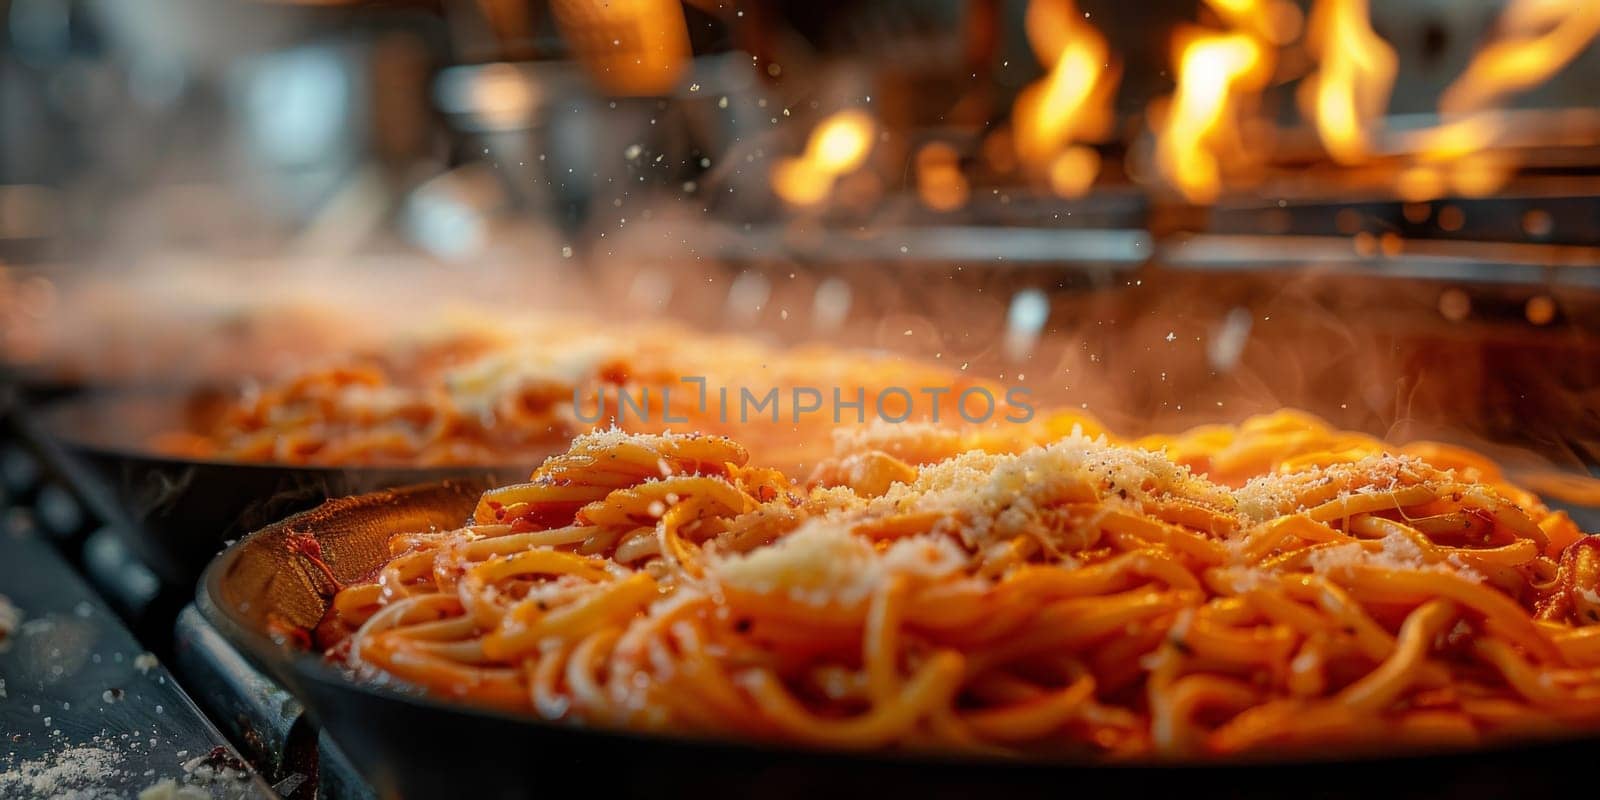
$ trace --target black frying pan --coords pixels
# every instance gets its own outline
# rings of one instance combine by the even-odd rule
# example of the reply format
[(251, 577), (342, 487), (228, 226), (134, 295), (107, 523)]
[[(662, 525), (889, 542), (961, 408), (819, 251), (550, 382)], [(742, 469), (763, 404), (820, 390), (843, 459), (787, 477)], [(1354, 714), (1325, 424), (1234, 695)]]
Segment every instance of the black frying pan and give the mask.
[(88, 390), (95, 384), (86, 376), (45, 369), (35, 365), (28, 365), (0, 361), (0, 383), (9, 387), (19, 399), (32, 403), (45, 403), (72, 396)]
[(525, 465), (490, 467), (327, 467), (195, 460), (153, 452), (148, 444), (153, 436), (185, 425), (185, 399), (170, 393), (122, 393), (76, 396), (44, 408), (34, 423), (55, 467), (69, 473), (69, 483), (89, 496), (80, 498), (127, 536), (129, 547), (164, 581), (175, 586), (190, 587), (206, 564), (227, 541), (329, 499), (391, 487), (453, 479), (491, 485), (526, 479), (539, 459)]
[(1383, 742), (1372, 742), (1373, 751), (1356, 758), (1264, 763), (1099, 765), (854, 754), (582, 729), (442, 702), (393, 687), (354, 682), (313, 654), (278, 646), (266, 634), (269, 615), (309, 628), (320, 619), (329, 601), (305, 559), (290, 553), (285, 542), (290, 532), (317, 537), (325, 559), (341, 582), (369, 575), (387, 555), (386, 542), (395, 533), (456, 525), (467, 518), (478, 497), (474, 487), (438, 484), (336, 500), (263, 529), (225, 550), (204, 572), (196, 603), (207, 619), (250, 660), (297, 695), (383, 797), (654, 796), (801, 798), (873, 797), (912, 800), (949, 797), (1096, 797), (1119, 798), (1152, 796), (1311, 797), (1362, 795), (1489, 798), (1544, 795), (1564, 790), (1586, 777), (1600, 738), (1557, 740), (1487, 750), (1385, 756)]

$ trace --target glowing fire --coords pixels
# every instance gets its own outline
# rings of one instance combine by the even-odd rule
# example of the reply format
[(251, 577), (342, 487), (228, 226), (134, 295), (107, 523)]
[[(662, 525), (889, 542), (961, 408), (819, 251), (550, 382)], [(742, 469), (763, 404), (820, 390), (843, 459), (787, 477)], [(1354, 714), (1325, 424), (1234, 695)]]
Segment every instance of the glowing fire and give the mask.
[[(1496, 108), (1507, 96), (1545, 81), (1577, 57), (1600, 33), (1600, 2), (1561, 0), (1510, 0), (1491, 40), (1439, 100), (1440, 123), (1410, 132), (1383, 131), (1383, 120), (1398, 68), (1396, 50), (1373, 30), (1369, 0), (1314, 0), (1305, 43), (1316, 65), (1299, 90), (1302, 107), (1331, 159), (1345, 165), (1362, 164), (1381, 151), (1395, 168), (1395, 187), (1406, 200), (1424, 200), (1449, 191), (1473, 197), (1497, 191), (1514, 172), (1514, 156), (1498, 147), (1512, 117)], [(1177, 84), (1174, 94), (1152, 112), (1154, 171), (1191, 203), (1214, 202), (1227, 181), (1238, 182), (1269, 148), (1267, 120), (1249, 117), (1276, 67), (1279, 48), (1298, 39), (1304, 20), (1296, 4), (1287, 0), (1203, 0), (1223, 28), (1195, 28), (1179, 33), (1175, 57)], [(998, 173), (1018, 168), (1062, 197), (1088, 192), (1102, 168), (1098, 151), (1088, 145), (1105, 140), (1115, 124), (1113, 100), (1121, 75), (1107, 41), (1070, 0), (1029, 0), (1024, 22), (1030, 45), (1047, 72), (1018, 94), (1009, 130), (993, 132), (984, 143), (982, 158)], [(839, 180), (857, 171), (871, 149), (877, 132), (873, 120), (861, 111), (845, 111), (828, 118), (814, 130), (803, 155), (776, 163), (771, 176), (776, 193), (795, 206), (809, 206), (849, 195)], [(938, 211), (960, 208), (972, 192), (954, 149), (938, 143), (924, 146), (915, 156), (915, 187), (923, 204)]]
[(1215, 145), (1228, 136), (1236, 135), (1234, 127), (1238, 92), (1260, 88), (1270, 68), (1270, 52), (1253, 36), (1243, 32), (1225, 33), (1206, 32), (1194, 35), (1179, 47), (1178, 85), (1156, 145), (1157, 169), (1190, 201), (1207, 202), (1214, 200), (1221, 188), (1220, 168)]
[(1303, 18), (1299, 8), (1286, 0), (1206, 0), (1207, 4), (1225, 21), (1233, 28), (1253, 32), (1264, 41), (1273, 45), (1288, 44), (1300, 34)]
[(692, 53), (682, 4), (674, 0), (558, 0), (551, 5), (557, 24), (590, 76), (606, 91), (613, 94), (641, 96), (665, 94), (677, 84), (687, 68)]
[(1371, 29), (1367, 0), (1320, 0), (1313, 12), (1309, 45), (1319, 60), (1319, 70), (1306, 84), (1302, 99), (1323, 144), (1333, 159), (1344, 164), (1360, 163), (1369, 153), (1371, 128), (1386, 107), (1397, 68), (1395, 51)]
[[(1315, 0), (1306, 43), (1317, 67), (1300, 88), (1300, 102), (1331, 159), (1345, 165), (1366, 163), (1376, 150), (1402, 154), (1394, 186), (1405, 200), (1425, 200), (1449, 192), (1476, 197), (1498, 191), (1515, 171), (1516, 155), (1499, 147), (1511, 118), (1498, 107), (1507, 96), (1537, 86), (1578, 57), (1600, 34), (1600, 3), (1568, 0), (1512, 0), (1498, 21), (1494, 36), (1439, 99), (1440, 122), (1430, 128), (1385, 136), (1381, 147), (1377, 142), (1398, 66), (1397, 52), (1372, 29), (1369, 0)], [(1163, 116), (1157, 111), (1156, 167), (1163, 178), (1194, 203), (1214, 200), (1223, 186), (1223, 164), (1234, 178), (1244, 171), (1234, 163), (1259, 148), (1242, 146), (1245, 107), (1273, 71), (1277, 48), (1298, 35), (1299, 13), (1281, 0), (1204, 0), (1229, 30), (1191, 32), (1176, 56), (1178, 87)]]
[(1448, 114), (1474, 111), (1489, 106), (1505, 95), (1531, 88), (1547, 80), (1581, 53), (1600, 32), (1600, 3), (1577, 0), (1514, 0), (1501, 17), (1499, 35), (1475, 55), (1465, 71), (1446, 91), (1441, 99), (1440, 110)]
[(1415, 132), (1410, 138), (1407, 150), (1415, 153), (1418, 160), (1426, 163), (1445, 164), (1459, 160), (1479, 152), (1493, 144), (1503, 131), (1504, 125), (1499, 114), (1492, 112), (1480, 112)]
[(1071, 0), (1031, 0), (1024, 17), (1029, 41), (1041, 63), (1048, 67), (1048, 74), (1019, 93), (1013, 111), (1016, 151), (1022, 162), (1035, 176), (1045, 176), (1058, 193), (1065, 188), (1072, 194), (1081, 194), (1092, 183), (1098, 171), (1098, 157), (1093, 158), (1093, 171), (1066, 181), (1055, 181), (1054, 175), (1070, 166), (1081, 169), (1090, 162), (1080, 154), (1067, 155), (1082, 148), (1073, 145), (1102, 139), (1109, 131), (1113, 120), (1112, 103), (1119, 72), (1110, 65), (1110, 54), (1105, 38), (1077, 12)]
[(1408, 140), (1407, 151), (1412, 153), (1412, 164), (1401, 172), (1397, 179), (1397, 192), (1403, 201), (1418, 202), (1433, 199), (1450, 192), (1469, 197), (1488, 196), (1499, 190), (1515, 173), (1516, 159), (1509, 151), (1491, 149), (1504, 127), (1501, 116), (1492, 112), (1483, 112), (1414, 133)]
[(805, 150), (799, 157), (782, 160), (775, 165), (771, 174), (773, 188), (785, 201), (798, 206), (809, 206), (819, 204), (829, 196), (837, 179), (858, 169), (871, 151), (876, 129), (873, 119), (863, 111), (851, 109), (837, 112), (821, 122), (811, 133)]
[(926, 206), (937, 211), (951, 211), (964, 205), (969, 197), (970, 187), (960, 167), (959, 153), (950, 145), (942, 142), (933, 142), (922, 147), (916, 154), (916, 184), (919, 197)]
[(1493, 149), (1508, 124), (1495, 106), (1511, 94), (1542, 84), (1574, 59), (1600, 34), (1600, 3), (1559, 0), (1514, 0), (1500, 17), (1496, 38), (1478, 52), (1462, 73), (1442, 95), (1439, 106), (1443, 123), (1412, 134), (1405, 143), (1405, 150), (1414, 154), (1414, 164), (1402, 174), (1398, 188), (1403, 198), (1410, 200), (1432, 199), (1448, 190), (1467, 196), (1484, 196), (1499, 190), (1514, 173), (1515, 159), (1510, 153)]
[(875, 124), (865, 113), (857, 110), (848, 110), (834, 114), (820, 124), (810, 138), (805, 158), (818, 169), (836, 175), (848, 173), (861, 165), (870, 149)]

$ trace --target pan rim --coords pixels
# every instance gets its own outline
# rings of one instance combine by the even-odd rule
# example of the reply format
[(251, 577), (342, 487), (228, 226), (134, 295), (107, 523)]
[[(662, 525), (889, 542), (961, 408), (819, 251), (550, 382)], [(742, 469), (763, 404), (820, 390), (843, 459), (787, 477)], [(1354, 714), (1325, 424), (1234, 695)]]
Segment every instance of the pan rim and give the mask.
[(126, 409), (136, 402), (182, 402), (185, 392), (168, 388), (142, 388), (121, 387), (86, 391), (55, 399), (31, 411), (39, 430), (47, 437), (65, 447), (77, 451), (179, 467), (202, 467), (235, 469), (260, 472), (292, 470), (318, 475), (332, 475), (358, 473), (397, 476), (416, 475), (419, 482), (445, 474), (508, 474), (513, 471), (531, 473), (545, 455), (525, 463), (512, 462), (460, 464), (362, 464), (340, 465), (316, 462), (259, 461), (219, 458), (197, 458), (172, 454), (127, 442), (110, 443), (79, 435), (67, 423), (68, 417), (102, 406), (114, 409)]

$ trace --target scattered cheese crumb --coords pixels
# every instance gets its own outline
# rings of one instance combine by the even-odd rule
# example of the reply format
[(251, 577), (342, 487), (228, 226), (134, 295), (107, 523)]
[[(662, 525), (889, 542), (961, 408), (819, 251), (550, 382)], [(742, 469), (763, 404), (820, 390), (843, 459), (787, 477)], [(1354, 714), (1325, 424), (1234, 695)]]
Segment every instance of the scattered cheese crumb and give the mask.
[(35, 797), (46, 798), (67, 797), (95, 800), (120, 797), (121, 793), (107, 785), (116, 782), (123, 775), (120, 765), (123, 757), (114, 751), (95, 746), (75, 746), (48, 754), (38, 759), (22, 763), (0, 773), (0, 797)]
[(209, 800), (212, 796), (210, 791), (194, 785), (181, 784), (171, 778), (165, 778), (142, 790), (138, 795), (138, 800)]

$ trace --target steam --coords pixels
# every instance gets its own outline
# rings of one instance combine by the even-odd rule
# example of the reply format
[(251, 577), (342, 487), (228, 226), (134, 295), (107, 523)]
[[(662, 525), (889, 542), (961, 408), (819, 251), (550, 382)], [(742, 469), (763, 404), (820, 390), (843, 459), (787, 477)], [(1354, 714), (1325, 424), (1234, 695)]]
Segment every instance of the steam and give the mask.
[[(1086, 409), (1114, 430), (1129, 436), (1237, 420), (1286, 407), (1302, 408), (1339, 426), (1402, 442), (1426, 437), (1484, 450), (1512, 469), (1580, 468), (1600, 460), (1600, 360), (1556, 352), (1594, 352), (1575, 323), (1558, 321), (1533, 338), (1507, 339), (1506, 326), (1475, 312), (1456, 318), (1441, 312), (1440, 297), (1456, 284), (1355, 274), (1339, 269), (1248, 270), (1172, 269), (1153, 263), (1076, 286), (1049, 282), (1067, 273), (1016, 268), (1004, 262), (970, 263), (929, 252), (890, 262), (817, 262), (815, 249), (754, 246), (732, 234), (707, 232), (679, 262), (642, 230), (616, 244), (616, 257), (598, 266), (600, 273), (633, 274), (645, 258), (673, 284), (672, 301), (652, 310), (705, 327), (742, 333), (785, 344), (813, 342), (881, 350), (939, 364), (952, 372), (1029, 388), (1037, 405)], [(1582, 295), (1556, 292), (1548, 298), (1558, 320), (1572, 320), (1586, 301)], [(754, 296), (749, 286), (763, 286), (761, 304), (736, 317), (715, 313), (732, 296)], [(721, 251), (738, 254), (720, 261), (700, 256)]]
[(395, 255), (351, 258), (185, 258), (169, 255), (115, 268), (90, 266), (34, 274), (0, 268), (1, 352), (6, 363), (41, 378), (99, 385), (179, 388), (269, 378), (362, 351), (468, 333), (498, 331), (510, 336), (527, 321), (597, 308), (601, 304), (572, 277), (569, 263), (507, 264), (491, 261), (469, 268)]
[[(711, 206), (759, 205), (771, 198), (744, 196), (750, 180), (767, 181), (774, 163), (793, 167), (777, 192), (799, 208), (849, 194), (843, 174), (896, 157), (888, 123), (857, 109), (836, 112), (780, 160), (782, 133), (749, 136), (703, 162), (691, 203), (633, 203), (591, 232), (589, 253), (549, 231), (531, 232), (480, 216), (488, 246), (466, 262), (440, 262), (375, 249), (351, 256), (340, 236), (351, 218), (333, 215), (300, 240), (310, 255), (177, 257), (169, 250), (50, 275), (0, 271), (0, 352), (8, 362), (94, 382), (179, 387), (267, 378), (357, 352), (474, 330), (515, 338), (559, 317), (602, 329), (661, 317), (787, 346), (813, 342), (883, 351), (944, 366), (953, 373), (1029, 387), (1035, 403), (1085, 409), (1130, 437), (1298, 406), (1341, 426), (1398, 440), (1435, 438), (1484, 449), (1507, 464), (1579, 466), (1600, 461), (1600, 357), (1574, 326), (1568, 338), (1548, 327), (1550, 343), (1510, 342), (1457, 302), (1442, 314), (1438, 283), (1322, 270), (1197, 272), (1150, 265), (1062, 270), (1027, 269), (1000, 259), (951, 255), (888, 239), (880, 225), (897, 211), (883, 208), (877, 222), (830, 228), (805, 215), (754, 233), (706, 223)], [(1254, 24), (1284, 17), (1251, 11), (1292, 5), (1279, 2), (1209, 2), (1227, 24), (1184, 42), (1178, 97), (1167, 108), (1164, 170), (1192, 198), (1207, 199), (1228, 188), (1211, 139), (1233, 127), (1269, 74), (1282, 35)], [(1034, 102), (1053, 96), (1076, 108), (1100, 108), (1099, 86), (1116, 84), (1113, 56), (1070, 3), (1038, 1), (1030, 31), (1047, 75), (1019, 105), (1019, 149), (1034, 173), (1096, 176), (1069, 158), (1108, 126)], [(1551, 37), (1561, 47), (1532, 74), (1548, 78), (1600, 31), (1600, 16), (1545, 2), (1544, 36), (1532, 32), (1535, 3), (1516, 3), (1524, 23), (1507, 27), (1505, 48), (1490, 50), (1441, 109), (1476, 113), (1522, 88), (1502, 63)], [(1499, 168), (1477, 185), (1440, 172), (1499, 136), (1496, 117), (1468, 116), (1398, 150), (1427, 156), (1403, 175), (1377, 178), (1410, 199), (1497, 189)], [(1352, 117), (1331, 154), (1356, 162), (1397, 148), (1367, 131), (1389, 90), (1391, 67), (1332, 61), (1319, 76), (1320, 106)], [(966, 184), (954, 147), (937, 143), (906, 171), (927, 183), (924, 203), (947, 213), (984, 188)], [(1325, 0), (1326, 11), (1362, 9), (1326, 22), (1328, 47), (1373, 36), (1361, 2)], [(196, 227), (227, 215), (196, 201), (171, 214), (175, 226)], [(1586, 301), (1554, 294), (1539, 317), (1558, 326)], [(132, 213), (112, 238), (119, 246), (152, 238), (136, 228), (152, 216)], [(513, 96), (496, 101), (512, 109), (527, 101)]]

